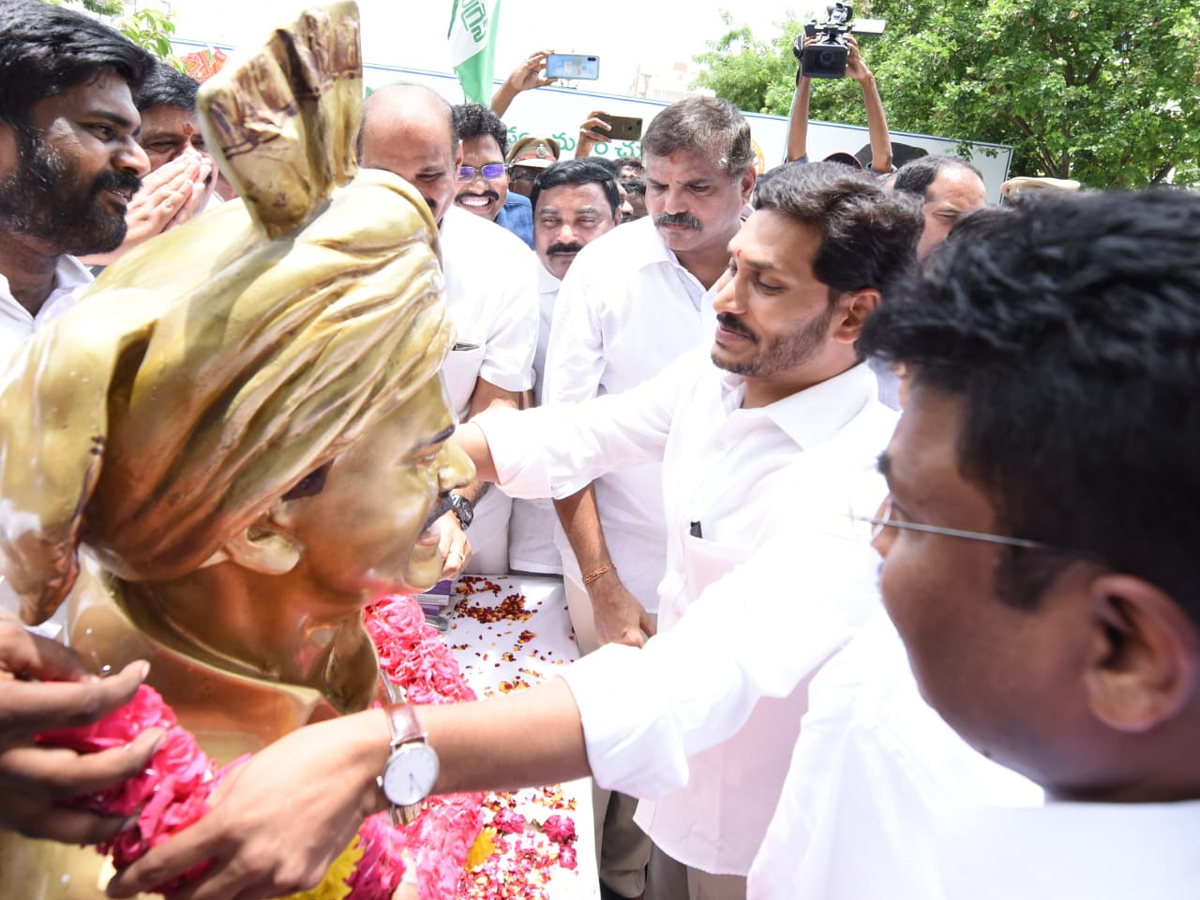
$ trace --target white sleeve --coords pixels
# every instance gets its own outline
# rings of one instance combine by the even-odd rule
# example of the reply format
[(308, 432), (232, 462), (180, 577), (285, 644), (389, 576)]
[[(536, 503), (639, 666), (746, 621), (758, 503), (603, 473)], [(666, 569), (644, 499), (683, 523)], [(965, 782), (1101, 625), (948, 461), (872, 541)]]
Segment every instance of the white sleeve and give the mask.
[(566, 274), (555, 303), (548, 340), (544, 370), (543, 401), (547, 405), (577, 402), (597, 396), (605, 365), (604, 344), (600, 315), (600, 299), (604, 287), (595, 284), (588, 271), (580, 270), (577, 262)]
[(694, 369), (677, 361), (658, 376), (626, 392), (593, 398), (584, 402), (523, 410), (499, 409), (485, 411), (473, 420), (484, 432), (499, 479), (498, 484), (509, 495), (516, 498), (567, 497), (586, 487), (594, 478), (617, 469), (661, 460), (677, 405)]
[(657, 798), (688, 783), (688, 757), (723, 741), (740, 730), (759, 698), (785, 696), (823, 664), (879, 606), (877, 583), (878, 557), (867, 541), (835, 526), (830, 530), (804, 529), (777, 536), (736, 569), (706, 589), (672, 629), (651, 639), (643, 649), (608, 644), (563, 671), (580, 711), (589, 761), (597, 785), (644, 798)]

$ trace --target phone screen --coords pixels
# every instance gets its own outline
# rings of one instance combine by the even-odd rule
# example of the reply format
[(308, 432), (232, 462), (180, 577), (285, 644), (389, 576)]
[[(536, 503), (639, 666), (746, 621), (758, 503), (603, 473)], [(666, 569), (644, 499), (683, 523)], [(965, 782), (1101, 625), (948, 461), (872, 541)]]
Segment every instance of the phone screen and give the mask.
[(570, 54), (552, 54), (547, 58), (546, 71), (548, 77), (563, 79), (571, 79), (594, 80), (599, 78), (599, 57), (594, 55)]

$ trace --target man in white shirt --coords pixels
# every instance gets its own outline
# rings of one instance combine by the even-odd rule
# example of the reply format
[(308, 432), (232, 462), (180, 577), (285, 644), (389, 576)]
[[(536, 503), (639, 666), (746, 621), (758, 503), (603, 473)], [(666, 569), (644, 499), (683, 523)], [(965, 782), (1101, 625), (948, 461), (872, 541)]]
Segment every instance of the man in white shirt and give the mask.
[[(761, 180), (754, 213), (730, 244), (731, 260), (715, 305), (719, 320), (713, 345), (676, 360), (665, 373), (628, 392), (570, 405), (487, 413), (461, 429), (483, 478), (497, 476), (523, 494), (568, 493), (609, 467), (664, 460), (664, 504), (668, 514), (667, 573), (661, 588), (663, 633), (641, 649), (613, 643), (584, 658), (568, 675), (599, 783), (663, 798), (647, 825), (672, 856), (696, 867), (692, 873), (655, 860), (646, 896), (672, 895), (660, 872), (682, 876), (684, 896), (738, 897), (779, 790), (804, 706), (808, 678), (851, 634), (874, 607), (874, 565), (866, 542), (812, 543), (812, 553), (797, 553), (779, 535), (830, 518), (845, 523), (851, 496), (864, 491), (877, 502), (882, 492), (873, 464), (894, 425), (894, 414), (877, 402), (875, 379), (855, 351), (856, 335), (890, 284), (912, 264), (921, 223), (918, 204), (843, 166), (786, 166)], [(814, 602), (798, 603), (778, 587), (774, 566), (785, 557), (802, 565)], [(829, 603), (829, 586), (849, 579), (859, 586), (851, 597), (844, 588)], [(703, 708), (685, 701), (668, 713), (662, 700), (704, 696)], [(542, 735), (530, 727), (531, 752)], [(696, 653), (716, 646), (709, 660)]]
[[(150, 56), (119, 34), (88, 16), (35, 0), (0, 0), (0, 255), (0, 369), (34, 330), (66, 309), (92, 278), (71, 254), (113, 248), (124, 238), (124, 208), (149, 165), (133, 138), (139, 119), (131, 95), (154, 63)], [(59, 797), (118, 784), (146, 767), (162, 732), (155, 729), (133, 745), (112, 748), (96, 759), (72, 758), (37, 745), (35, 734), (97, 719), (128, 701), (145, 675), (145, 663), (135, 663), (110, 679), (95, 680), (65, 647), (28, 632), (7, 616), (17, 611), (17, 598), (0, 583), (0, 780), (12, 790), (0, 805), (0, 827), (74, 843), (112, 839), (124, 824), (119, 820), (59, 806)]]
[[(533, 386), (533, 361), (538, 331), (538, 281), (536, 257), (521, 241), (500, 227), (453, 205), (462, 151), (454, 130), (451, 106), (434, 91), (417, 85), (390, 85), (373, 92), (365, 103), (359, 158), (363, 166), (386, 169), (408, 180), (426, 198), (438, 224), (446, 287), (447, 306), (457, 330), (457, 341), (442, 371), (453, 409), (461, 422), (494, 405), (517, 408), (521, 393)], [(472, 557), (466, 571), (495, 574), (508, 570), (508, 525), (512, 501), (502, 492), (477, 481), (456, 493), (459, 518), (471, 517), (462, 504), (474, 507), (470, 539)], [(460, 534), (447, 559), (446, 578), (457, 574), (463, 561), (455, 548), (462, 547)]]
[[(905, 648), (865, 629), (819, 677), (782, 801), (750, 880), (751, 898), (935, 898), (1191, 898), (1200, 872), (1200, 761), (1194, 751), (1200, 727), (1200, 613), (1194, 561), (1199, 495), (1192, 449), (1199, 437), (1195, 401), (1200, 385), (1193, 348), (1200, 342), (1200, 200), (1184, 191), (1045, 198), (1015, 211), (971, 216), (906, 293), (892, 296), (868, 326), (863, 348), (907, 363), (914, 385), (885, 462), (892, 502), (876, 515), (884, 600)], [(437, 790), (452, 791), (577, 774), (581, 767), (656, 789), (687, 779), (686, 756), (694, 736), (728, 723), (739, 703), (778, 693), (795, 635), (766, 630), (751, 644), (737, 616), (756, 606), (731, 576), (707, 591), (673, 633), (650, 642), (641, 653), (608, 647), (572, 667), (595, 668), (589, 694), (558, 681), (483, 704), (422, 708), (420, 722), (443, 757)], [(318, 734), (302, 735), (250, 763), (259, 777), (280, 773), (274, 784), (248, 780), (239, 798), (183, 840), (151, 853), (170, 873), (215, 855), (240, 887), (273, 883), (313, 825), (288, 810), (263, 810), (289, 787), (336, 771), (344, 808), (381, 806), (374, 780), (389, 748), (384, 717), (376, 712), (337, 722), (337, 758), (310, 748)], [(839, 685), (826, 679), (842, 661), (854, 666), (874, 693), (864, 696), (847, 677), (840, 711), (853, 720), (858, 698), (889, 710), (887, 678), (907, 656), (924, 699), (972, 746), (1041, 784), (1056, 802), (1027, 808), (928, 803), (908, 762), (921, 758), (920, 780), (954, 781), (892, 724), (910, 722), (926, 737), (936, 725), (909, 695), (899, 715), (868, 719), (839, 746), (852, 765), (840, 769), (829, 757), (820, 776), (855, 790), (855, 814), (838, 820), (841, 798), (834, 790), (805, 811), (785, 803), (816, 771), (798, 763)], [(827, 598), (865, 589), (837, 575), (862, 572), (847, 543), (789, 535), (763, 550), (802, 573), (817, 559), (816, 577), (778, 604), (828, 611)], [(629, 688), (622, 665), (638, 669), (704, 624), (711, 655), (662, 667), (671, 701)], [(728, 588), (725, 653), (710, 596)], [(803, 880), (816, 848), (838, 881)], [(249, 841), (268, 832), (282, 849), (270, 861)], [(937, 736), (943, 760), (957, 768), (962, 758)], [(781, 580), (763, 565), (740, 576)], [(368, 746), (376, 749), (353, 774), (347, 768)], [(871, 881), (875, 865), (891, 876)]]
[[(704, 589), (742, 562), (791, 519), (820, 520), (844, 514), (855, 491), (871, 491), (875, 459), (894, 428), (895, 415), (876, 401), (876, 379), (854, 349), (858, 330), (888, 287), (912, 263), (921, 221), (915, 200), (885, 191), (862, 174), (831, 164), (783, 167), (760, 180), (755, 213), (730, 243), (729, 274), (715, 300), (718, 325), (713, 345), (683, 355), (658, 376), (622, 394), (510, 416), (483, 416), (477, 420), (491, 453), (476, 460), (486, 478), (492, 470), (513, 496), (564, 496), (608, 471), (662, 460), (666, 532), (665, 572), (659, 587), (659, 629), (670, 630)], [(673, 876), (693, 883), (692, 895), (739, 896), (780, 787), (807, 699), (803, 681), (785, 700), (759, 706), (736, 737), (692, 760), (689, 785), (638, 811), (637, 821), (663, 853), (654, 860), (646, 896), (674, 896), (663, 880)], [(800, 502), (780, 504), (779, 497), (803, 497)], [(679, 872), (674, 859), (696, 871)]]
[[(552, 318), (561, 282), (581, 248), (619, 225), (620, 193), (610, 168), (592, 158), (564, 160), (538, 170), (530, 194), (534, 217), (533, 226), (534, 247), (539, 260), (539, 330), (534, 362), (533, 405), (542, 405), (546, 352)], [(510, 529), (509, 555), (510, 571), (562, 574), (562, 562), (554, 541), (557, 517), (550, 499), (514, 500)]]
[(54, 28), (33, 2), (5, 3), (0, 28), (0, 51), (5, 63), (0, 89), (0, 364), (6, 363), (21, 342), (40, 324), (63, 310), (92, 278), (72, 256), (116, 248), (125, 237), (125, 209), (149, 167), (146, 155), (134, 138), (141, 121), (131, 96), (154, 64), (152, 57), (108, 28), (81, 28), (80, 38), (65, 49), (52, 43), (38, 27)]
[[(155, 63), (149, 55), (112, 30), (74, 15), (65, 18), (37, 2), (7, 2), (0, 13), (0, 58), (4, 58), (4, 74), (0, 84), (0, 371), (32, 332), (72, 305), (93, 279), (75, 255), (113, 249), (121, 243), (126, 233), (125, 210), (149, 168), (146, 155), (135, 139), (140, 120), (132, 95)], [(16, 597), (0, 582), (0, 611), (16, 612)], [(74, 35), (66, 49), (55, 43), (62, 35)]]
[[(730, 103), (712, 98), (694, 98), (671, 105), (656, 116), (642, 137), (650, 215), (624, 229), (616, 229), (580, 253), (562, 287), (548, 345), (544, 397), (547, 404), (572, 402), (627, 390), (661, 371), (674, 358), (709, 339), (716, 282), (729, 263), (728, 243), (740, 228), (742, 211), (754, 186), (754, 157), (748, 123)], [(660, 467), (649, 465), (603, 477), (594, 485), (556, 503), (565, 534), (560, 540), (570, 612), (584, 650), (612, 640), (639, 645), (654, 629), (652, 617), (657, 611), (656, 586), (666, 567)]]

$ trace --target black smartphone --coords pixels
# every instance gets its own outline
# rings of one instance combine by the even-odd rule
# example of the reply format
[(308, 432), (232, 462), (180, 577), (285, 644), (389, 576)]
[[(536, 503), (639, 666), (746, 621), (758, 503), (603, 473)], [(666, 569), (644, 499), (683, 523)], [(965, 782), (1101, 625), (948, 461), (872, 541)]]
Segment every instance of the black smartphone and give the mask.
[(572, 54), (552, 54), (547, 57), (546, 64), (546, 71), (547, 77), (566, 79), (597, 80), (599, 76), (599, 57), (594, 55)]
[(610, 125), (610, 140), (615, 141), (640, 141), (642, 134), (643, 119), (639, 117), (616, 116), (610, 115), (600, 115), (600, 119)]

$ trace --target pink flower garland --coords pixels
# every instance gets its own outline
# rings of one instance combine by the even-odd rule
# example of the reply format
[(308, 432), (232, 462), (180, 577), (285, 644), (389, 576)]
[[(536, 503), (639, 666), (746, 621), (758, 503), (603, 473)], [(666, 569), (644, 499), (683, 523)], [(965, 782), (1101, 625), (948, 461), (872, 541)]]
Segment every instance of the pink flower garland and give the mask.
[[(210, 809), (208, 801), (223, 778), (242, 758), (221, 769), (206, 756), (158, 693), (144, 684), (130, 703), (96, 723), (81, 728), (38, 734), (39, 743), (67, 747), (84, 754), (126, 744), (147, 728), (162, 727), (167, 733), (146, 770), (121, 785), (71, 801), (72, 806), (111, 816), (128, 816), (140, 809), (136, 824), (97, 849), (113, 855), (113, 864), (119, 871), (171, 836), (199, 820)], [(366, 820), (358, 833), (363, 855), (348, 882), (351, 900), (390, 900), (405, 872), (404, 855), (416, 860), (418, 891), (421, 900), (439, 900), (455, 896), (469, 850), (481, 828), (483, 793), (430, 798), (418, 818), (405, 828), (393, 828), (385, 813)], [(411, 703), (424, 704), (474, 700), (476, 695), (463, 679), (454, 658), (433, 628), (427, 625), (419, 605), (409, 597), (395, 595), (367, 608), (364, 622), (377, 647), (383, 674), (402, 687)], [(155, 890), (168, 896), (203, 873), (210, 865), (205, 863)]]

